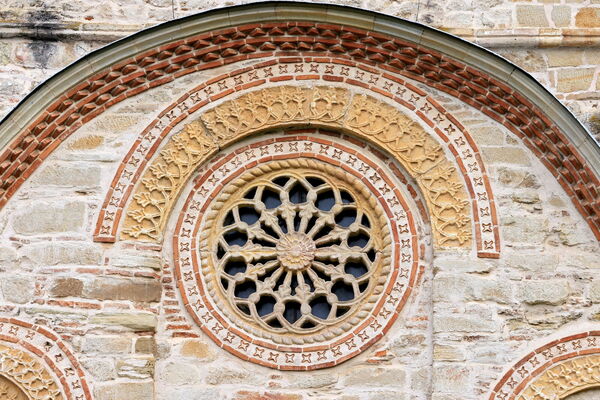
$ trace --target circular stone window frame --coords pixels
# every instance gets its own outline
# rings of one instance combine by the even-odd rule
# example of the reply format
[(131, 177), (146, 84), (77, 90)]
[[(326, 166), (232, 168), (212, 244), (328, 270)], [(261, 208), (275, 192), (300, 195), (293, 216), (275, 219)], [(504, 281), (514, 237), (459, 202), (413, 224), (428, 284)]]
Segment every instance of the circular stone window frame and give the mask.
[[(331, 367), (339, 364), (357, 355), (377, 341), (389, 330), (401, 311), (415, 283), (420, 255), (416, 225), (412, 212), (399, 189), (395, 179), (390, 178), (379, 166), (355, 149), (341, 145), (338, 141), (304, 136), (288, 137), (258, 141), (254, 137), (252, 144), (242, 147), (233, 148), (231, 152), (204, 165), (199, 172), (204, 174), (193, 179), (194, 186), (184, 203), (177, 221), (173, 238), (174, 273), (179, 291), (186, 309), (199, 328), (219, 346), (240, 358), (268, 367), (283, 370), (309, 370)], [(202, 276), (198, 254), (199, 226), (197, 219), (208, 207), (207, 201), (234, 177), (225, 178), (218, 171), (237, 168), (237, 176), (262, 162), (295, 158), (302, 156), (329, 163), (362, 180), (374, 193), (385, 212), (392, 235), (392, 269), (381, 296), (372, 310), (362, 321), (359, 326), (353, 326), (344, 334), (319, 343), (277, 343), (240, 329), (218, 309), (202, 284)], [(304, 140), (314, 144), (313, 152), (301, 151)], [(344, 152), (350, 152), (355, 167), (346, 163)], [(370, 178), (365, 175), (366, 170), (371, 171)]]
[[(391, 248), (390, 232), (385, 220), (383, 210), (375, 198), (368, 199), (371, 193), (359, 179), (338, 167), (317, 159), (307, 158), (294, 158), (292, 154), (289, 159), (273, 160), (250, 169), (230, 182), (210, 205), (198, 227), (202, 270), (207, 284), (207, 291), (213, 295), (220, 308), (235, 324), (244, 326), (245, 330), (253, 331), (256, 335), (280, 344), (298, 344), (319, 342), (333, 339), (361, 322), (358, 315), (370, 312), (376, 300), (382, 293), (382, 288), (390, 271)], [(373, 272), (373, 282), (358, 297), (352, 298), (359, 303), (349, 307), (348, 313), (302, 331), (302, 327), (295, 326), (301, 319), (312, 318), (306, 313), (297, 321), (284, 321), (286, 317), (278, 318), (276, 309), (273, 316), (284, 325), (279, 330), (267, 325), (261, 320), (244, 314), (235, 307), (219, 281), (222, 277), (216, 263), (218, 229), (222, 227), (223, 221), (231, 210), (232, 202), (237, 202), (240, 196), (267, 180), (271, 181), (282, 176), (298, 177), (303, 173), (321, 178), (332, 187), (337, 184), (337, 189), (351, 193), (367, 212), (371, 226), (378, 255), (372, 260)], [(296, 292), (293, 297), (291, 293), (280, 301), (288, 303), (299, 300)], [(261, 328), (254, 329), (252, 322), (257, 322)], [(274, 269), (281, 270), (289, 269), (281, 265)], [(311, 239), (313, 246), (318, 245), (318, 240)], [(298, 336), (290, 343), (290, 334)], [(329, 293), (327, 297), (331, 297), (333, 288), (329, 288)], [(280, 258), (281, 251), (273, 248)], [(302, 269), (313, 270), (310, 266)], [(319, 250), (315, 248), (314, 252), (318, 254)], [(247, 320), (246, 324), (239, 323)]]

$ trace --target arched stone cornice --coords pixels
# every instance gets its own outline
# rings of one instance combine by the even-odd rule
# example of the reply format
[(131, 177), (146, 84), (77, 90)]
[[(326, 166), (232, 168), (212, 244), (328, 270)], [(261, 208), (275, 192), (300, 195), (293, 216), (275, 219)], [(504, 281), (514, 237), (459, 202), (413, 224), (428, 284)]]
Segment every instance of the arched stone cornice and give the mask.
[(489, 396), (489, 400), (533, 400), (552, 399), (561, 400), (574, 393), (594, 387), (600, 387), (600, 331), (590, 331), (564, 337), (553, 341), (531, 352), (508, 370), (495, 386)]
[(84, 372), (68, 346), (63, 342), (57, 334), (41, 326), (12, 318), (0, 318), (0, 374), (15, 385), (32, 400), (91, 400), (91, 395)]
[(0, 147), (6, 148), (0, 156), (0, 206), (4, 205), (26, 179), (63, 140), (85, 123), (124, 99), (192, 72), (249, 59), (283, 54), (293, 56), (309, 54), (342, 56), (348, 59), (363, 60), (443, 91), (474, 107), (511, 130), (533, 151), (555, 176), (589, 224), (595, 235), (600, 238), (600, 202), (597, 189), (600, 184), (600, 148), (574, 116), (531, 76), (507, 61), (475, 45), (419, 24), (362, 10), (330, 5), (287, 3), (260, 3), (216, 10), (160, 25), (115, 43), (89, 55), (49, 80), (20, 103), (0, 124)]

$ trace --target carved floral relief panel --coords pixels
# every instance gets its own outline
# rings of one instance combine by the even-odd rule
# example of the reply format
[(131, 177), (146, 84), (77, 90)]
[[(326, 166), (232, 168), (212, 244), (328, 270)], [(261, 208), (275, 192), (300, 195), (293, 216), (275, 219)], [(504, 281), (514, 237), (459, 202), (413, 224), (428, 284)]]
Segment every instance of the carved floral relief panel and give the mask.
[[(147, 172), (128, 209), (123, 234), (125, 238), (157, 239), (176, 194), (193, 169), (189, 164), (192, 159), (197, 167), (217, 146), (222, 147), (258, 130), (301, 122), (343, 129), (380, 145), (392, 155), (414, 176), (423, 192), (430, 211), (434, 234), (439, 245), (453, 247), (469, 247), (471, 242), (472, 223), (469, 198), (462, 179), (437, 142), (429, 136), (421, 126), (394, 108), (368, 96), (358, 95), (351, 98), (351, 93), (344, 88), (326, 87), (309, 88), (281, 86), (248, 93), (234, 100), (225, 102), (204, 114), (201, 118), (205, 129), (197, 123), (187, 126), (182, 133), (175, 136), (177, 140), (164, 148)], [(198, 149), (194, 155), (185, 155), (185, 144), (191, 140), (195, 143), (191, 148)], [(179, 153), (173, 153), (172, 148), (180, 145)], [(192, 139), (189, 132), (195, 132)]]

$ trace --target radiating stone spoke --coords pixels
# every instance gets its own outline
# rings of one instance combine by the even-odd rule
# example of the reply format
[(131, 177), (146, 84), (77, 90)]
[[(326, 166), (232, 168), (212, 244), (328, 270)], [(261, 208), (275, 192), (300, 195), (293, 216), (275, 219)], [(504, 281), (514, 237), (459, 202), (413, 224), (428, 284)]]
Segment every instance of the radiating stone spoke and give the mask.
[[(229, 273), (229, 293), (235, 296), (238, 309), (247, 316), (257, 316), (270, 328), (298, 332), (336, 321), (362, 301), (365, 284), (371, 278), (373, 258), (369, 259), (367, 253), (373, 249), (370, 237), (371, 226), (364, 210), (358, 208), (355, 197), (347, 190), (329, 182), (327, 177), (300, 176), (290, 172), (284, 173), (245, 191), (249, 194), (236, 203), (219, 243), (226, 254), (219, 256), (228, 263), (222, 270)], [(238, 242), (248, 241), (242, 246), (234, 245)]]

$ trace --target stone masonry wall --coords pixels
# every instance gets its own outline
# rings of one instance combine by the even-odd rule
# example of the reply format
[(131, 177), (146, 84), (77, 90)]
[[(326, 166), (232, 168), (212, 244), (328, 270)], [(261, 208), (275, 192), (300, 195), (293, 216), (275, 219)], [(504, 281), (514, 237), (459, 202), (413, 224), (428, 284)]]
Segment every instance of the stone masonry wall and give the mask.
[(475, 137), (488, 167), (501, 218), (502, 256), (499, 260), (477, 258), (472, 251), (435, 252), (433, 261), (426, 263), (412, 296), (392, 330), (378, 343), (354, 359), (332, 369), (309, 372), (274, 371), (242, 360), (221, 349), (194, 327), (192, 321), (178, 310), (171, 270), (173, 259), (168, 245), (161, 254), (153, 246), (93, 243), (91, 238), (98, 209), (120, 161), (142, 129), (171, 101), (195, 83), (228, 70), (224, 68), (194, 74), (127, 100), (83, 126), (56, 151), (0, 212), (0, 273), (2, 314), (43, 323), (67, 339), (88, 375), (96, 400), (117, 400), (126, 392), (130, 400), (179, 398), (252, 400), (261, 398), (288, 400), (323, 399), (365, 400), (370, 399), (433, 399), (480, 400), (508, 366), (528, 352), (532, 344), (575, 332), (600, 318), (599, 245), (563, 190), (536, 157), (509, 132), (488, 117), (426, 87)]
[[(598, 106), (600, 83), (598, 78), (600, 61), (600, 2), (596, 0), (467, 1), (415, 0), (394, 1), (386, 0), (339, 0), (331, 2), (375, 11), (427, 24), (481, 45), (505, 57), (530, 73), (569, 107), (594, 135), (600, 135), (600, 112)], [(83, 55), (112, 41), (162, 22), (218, 7), (246, 3), (250, 1), (196, 0), (110, 0), (99, 3), (86, 1), (6, 0), (0, 7), (0, 116), (5, 114), (38, 84)]]
[[(119, 165), (140, 133), (158, 113), (192, 86), (235, 68), (226, 66), (189, 75), (126, 100), (84, 125), (55, 150), (0, 212), (0, 315), (39, 323), (62, 335), (82, 365), (96, 400), (186, 399), (285, 400), (333, 399), (350, 400), (481, 400), (509, 366), (541, 344), (579, 332), (600, 320), (600, 248), (591, 231), (551, 173), (515, 135), (485, 115), (448, 96), (416, 82), (410, 82), (432, 96), (473, 135), (488, 170), (499, 213), (503, 255), (498, 259), (478, 259), (474, 251), (435, 251), (431, 259), (425, 258), (414, 290), (393, 328), (376, 344), (358, 356), (334, 368), (309, 372), (279, 371), (246, 362), (223, 350), (199, 330), (181, 307), (172, 274), (173, 254), (169, 246), (98, 243), (91, 240), (100, 207)], [(588, 36), (600, 29), (600, 2), (533, 1), (525, 2), (387, 2), (383, 0), (344, 3), (427, 23), (486, 45), (525, 68), (568, 105), (592, 131), (600, 132), (596, 87), (599, 73), (600, 43)], [(9, 1), (0, 7), (0, 111), (5, 113), (42, 80), (93, 49), (149, 25), (224, 4), (216, 1), (103, 1)], [(172, 232), (176, 217), (170, 219), (167, 232)]]

